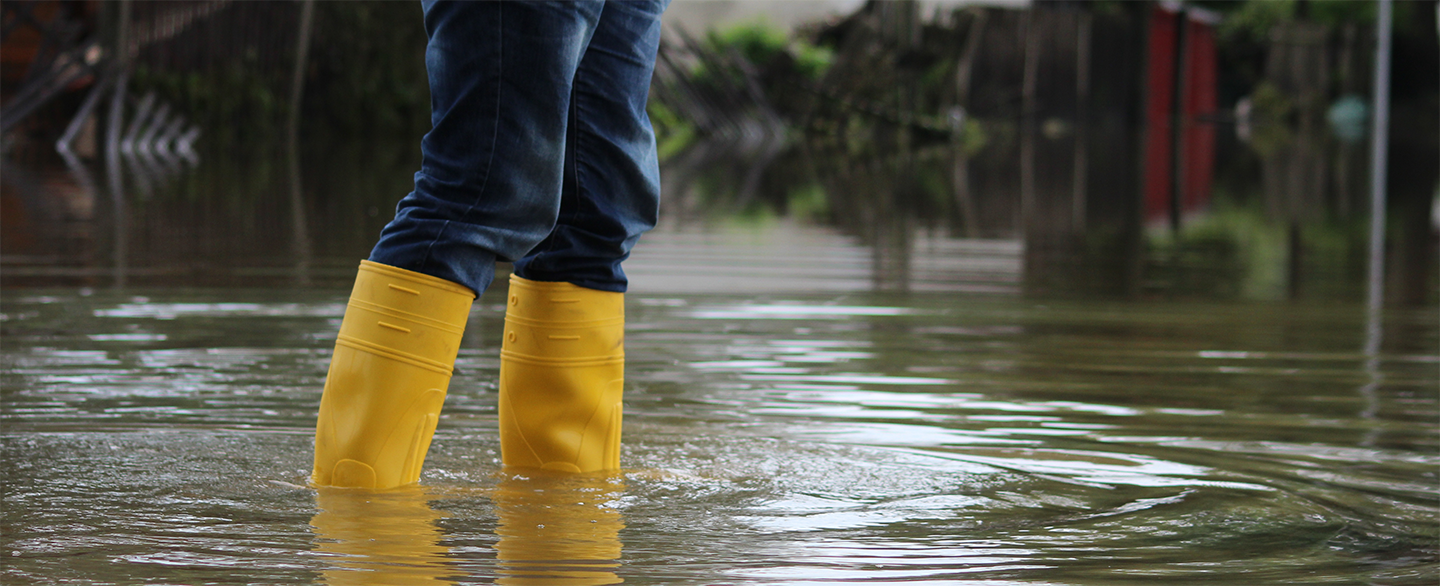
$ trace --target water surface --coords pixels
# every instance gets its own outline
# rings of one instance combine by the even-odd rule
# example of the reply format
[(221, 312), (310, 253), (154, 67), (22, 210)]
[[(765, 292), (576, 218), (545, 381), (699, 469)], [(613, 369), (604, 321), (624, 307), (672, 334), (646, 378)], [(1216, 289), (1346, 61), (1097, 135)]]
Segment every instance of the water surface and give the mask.
[[(757, 160), (698, 148), (667, 164), (661, 222), (629, 259), (625, 440), (620, 473), (561, 477), (504, 472), (499, 461), (495, 390), (504, 290), (490, 290), (476, 303), (421, 485), (382, 493), (306, 488), (320, 390), (356, 267), (410, 182), (418, 152), (409, 143), (349, 145), (285, 164), (242, 153), (208, 152), (200, 166), (144, 191), (133, 174), (85, 182), (85, 168), (31, 172), (7, 163), (0, 306), (1, 583), (485, 584), (795, 584), (932, 582), (986, 584), (1434, 584), (1440, 581), (1440, 324), (1430, 230), (1395, 229), (1386, 266), (1387, 312), (1372, 317), (1363, 310), (1365, 239), (1357, 218), (1339, 212), (1301, 225), (1266, 215), (1268, 193), (1255, 186), (1174, 231), (1143, 224), (1131, 191), (1037, 183), (1033, 210), (1002, 152), (970, 161), (951, 147), (840, 156), (800, 143)], [(1067, 168), (1045, 168), (1046, 177), (1071, 177)]]
[[(657, 286), (628, 296), (628, 370), (623, 471), (612, 475), (557, 477), (504, 474), (499, 465), (495, 388), (504, 291), (494, 289), (477, 301), (421, 486), (380, 494), (306, 489), (315, 411), (346, 294), (344, 289), (8, 290), (3, 301), (3, 579), (4, 583), (547, 584), (877, 584), (922, 581), (986, 584), (1244, 583), (1433, 584), (1440, 579), (1440, 355), (1440, 316), (1433, 307), (1390, 310), (1375, 331), (1359, 304), (1347, 302), (1051, 301), (972, 293), (876, 293), (836, 286), (831, 292), (707, 294)], [(1381, 337), (1377, 355), (1362, 351), (1376, 330)]]

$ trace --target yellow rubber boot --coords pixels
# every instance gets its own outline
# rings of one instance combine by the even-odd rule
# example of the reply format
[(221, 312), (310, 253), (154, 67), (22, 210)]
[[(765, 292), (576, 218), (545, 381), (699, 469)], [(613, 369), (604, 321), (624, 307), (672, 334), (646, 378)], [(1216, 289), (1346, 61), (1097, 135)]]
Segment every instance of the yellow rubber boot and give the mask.
[(588, 289), (564, 282), (535, 282), (512, 275), (501, 356), (499, 392), (500, 439), (503, 463), (508, 466), (575, 472), (587, 472), (619, 468), (623, 375), (623, 294)]
[(438, 278), (363, 260), (342, 324), (322, 396), (316, 432), (313, 484), (321, 486), (385, 489), (417, 482), (441, 410), (474, 294), (466, 287)]

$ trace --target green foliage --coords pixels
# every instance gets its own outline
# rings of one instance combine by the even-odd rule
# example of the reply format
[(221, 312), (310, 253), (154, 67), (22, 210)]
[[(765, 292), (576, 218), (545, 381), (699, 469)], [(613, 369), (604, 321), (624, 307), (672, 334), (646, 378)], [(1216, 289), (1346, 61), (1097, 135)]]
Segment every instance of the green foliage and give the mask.
[(959, 136), (961, 147), (967, 156), (974, 156), (983, 150), (990, 141), (990, 137), (982, 123), (973, 117), (964, 121), (960, 129)]
[(1240, 297), (1251, 299), (1275, 299), (1283, 296), (1287, 282), (1286, 262), (1289, 253), (1286, 233), (1283, 227), (1267, 221), (1259, 206), (1239, 207), (1217, 204), (1216, 208), (1207, 218), (1185, 227), (1182, 234), (1181, 248), (1197, 258), (1210, 251), (1210, 261), (1223, 281), (1225, 275), (1234, 279), (1233, 286)]
[[(1214, 2), (1197, 2), (1206, 8), (1219, 11), (1225, 14), (1220, 26), (1222, 38), (1233, 41), (1247, 38), (1253, 41), (1266, 41), (1272, 28), (1282, 23), (1302, 19), (1324, 25), (1333, 30), (1346, 25), (1356, 25), (1362, 27), (1373, 27), (1378, 13), (1377, 3), (1373, 0), (1312, 0), (1304, 4), (1304, 14), (1301, 14), (1301, 4), (1293, 0), (1249, 0), (1241, 2), (1226, 0)], [(1418, 2), (1396, 2), (1394, 18), (1397, 33), (1403, 30)]]
[(1090, 0), (1087, 7), (1093, 14), (1108, 16), (1115, 16), (1123, 14), (1126, 10), (1126, 5), (1134, 0)]
[(824, 219), (830, 212), (830, 204), (828, 196), (820, 184), (811, 182), (793, 187), (787, 197), (786, 207), (789, 217), (811, 221), (818, 221)]
[(783, 30), (763, 18), (745, 23), (741, 23), (723, 30), (713, 31), (706, 38), (707, 47), (722, 56), (733, 49), (757, 67), (764, 68), (770, 64), (781, 54), (788, 54), (799, 73), (812, 80), (817, 80), (828, 70), (833, 61), (833, 51), (829, 48), (817, 46), (800, 39), (793, 39)]
[(1264, 156), (1270, 155), (1289, 144), (1294, 139), (1289, 122), (1295, 110), (1295, 103), (1271, 82), (1262, 82), (1256, 86), (1252, 96), (1253, 105), (1254, 131), (1251, 143), (1256, 152)]
[(1262, 215), (1251, 210), (1218, 207), (1204, 218), (1185, 225), (1178, 237), (1167, 230), (1152, 231), (1147, 239), (1148, 254), (1153, 262), (1151, 279), (1161, 282), (1166, 290), (1195, 292), (1213, 296), (1259, 299), (1278, 299), (1284, 292), (1285, 241), (1282, 233), (1267, 224)]
[[(429, 95), (424, 63), (426, 40), (421, 9), (411, 2), (317, 2), (302, 105), (302, 132), (345, 135), (420, 134), (429, 128)], [(289, 100), (294, 62), (293, 57), (263, 64), (253, 52), (242, 52), (231, 61), (210, 70), (182, 72), (137, 66), (131, 81), (135, 93), (154, 92), (187, 114), (206, 131), (206, 140), (227, 143), (265, 141), (279, 138), (290, 110)]]
[(315, 26), (305, 96), (305, 128), (344, 135), (419, 134), (429, 129), (429, 93), (424, 60), (427, 38), (419, 3), (385, 1), (381, 2), (316, 2)]
[[(1153, 232), (1147, 240), (1152, 258), (1164, 259), (1157, 271), (1168, 274), (1170, 289), (1262, 300), (1284, 299), (1296, 284), (1290, 283), (1291, 242), (1289, 226), (1266, 217), (1263, 201), (1257, 199), (1242, 203), (1222, 194), (1216, 197), (1209, 213), (1185, 225), (1176, 239), (1168, 230)], [(1310, 222), (1301, 227), (1300, 239), (1305, 267), (1302, 272), (1312, 274), (1354, 274), (1363, 263), (1357, 261), (1353, 253), (1363, 245), (1367, 236), (1363, 218), (1338, 218), (1327, 221)]]
[(660, 101), (652, 99), (647, 103), (647, 108), (656, 137), (658, 154), (659, 158), (663, 161), (682, 151), (694, 143), (697, 135), (694, 125), (680, 116)]
[(834, 56), (831, 48), (814, 45), (797, 39), (789, 47), (796, 61), (797, 67), (802, 74), (812, 80), (818, 80), (827, 72), (833, 63)]
[(253, 55), (244, 55), (237, 63), (207, 73), (169, 71), (140, 64), (136, 66), (130, 82), (132, 91), (137, 94), (153, 92), (206, 131), (206, 140), (225, 142), (263, 140), (277, 135), (281, 120), (288, 110), (281, 83), (253, 63)]
[(733, 48), (748, 60), (757, 65), (767, 63), (779, 53), (784, 51), (789, 42), (788, 36), (781, 30), (771, 24), (767, 20), (762, 19), (737, 25), (724, 30), (712, 31), (707, 39), (712, 48), (722, 52), (726, 49)]
[(954, 56), (945, 56), (925, 70), (919, 81), (920, 86), (926, 94), (934, 94), (940, 92), (942, 88), (954, 85), (954, 74), (958, 57)]

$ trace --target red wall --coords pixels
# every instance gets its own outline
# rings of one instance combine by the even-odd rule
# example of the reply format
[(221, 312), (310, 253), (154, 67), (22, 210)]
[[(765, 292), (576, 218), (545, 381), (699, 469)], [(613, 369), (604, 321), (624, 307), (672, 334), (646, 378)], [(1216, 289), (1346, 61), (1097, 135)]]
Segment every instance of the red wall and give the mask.
[[(1184, 94), (1181, 98), (1182, 118), (1180, 147), (1184, 156), (1181, 171), (1181, 212), (1192, 212), (1203, 208), (1209, 203), (1215, 159), (1216, 129), (1211, 121), (1217, 110), (1217, 69), (1215, 29), (1208, 23), (1191, 17), (1186, 19), (1184, 63), (1181, 69), (1184, 76)], [(1175, 158), (1172, 150), (1174, 126), (1172, 107), (1175, 99), (1176, 37), (1180, 13), (1157, 3), (1151, 11), (1148, 51), (1144, 189), (1145, 215), (1147, 221), (1161, 221), (1169, 216), (1172, 182), (1171, 171)]]

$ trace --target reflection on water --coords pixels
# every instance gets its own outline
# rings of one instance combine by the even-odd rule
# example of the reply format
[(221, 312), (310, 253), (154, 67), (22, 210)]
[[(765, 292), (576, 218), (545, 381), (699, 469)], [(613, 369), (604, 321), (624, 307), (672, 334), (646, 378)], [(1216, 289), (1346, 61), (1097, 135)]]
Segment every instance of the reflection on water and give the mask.
[(1029, 138), (1042, 169), (1066, 180), (1021, 180), (1014, 159), (1015, 136), (995, 136), (995, 148), (975, 154), (948, 144), (890, 149), (797, 141), (746, 154), (724, 144), (700, 144), (668, 161), (662, 222), (629, 260), (625, 470), (613, 477), (557, 477), (506, 472), (499, 465), (495, 393), (504, 290), (489, 291), (475, 305), (421, 487), (377, 494), (304, 488), (320, 391), (357, 257), (364, 257), (417, 164), (413, 145), (359, 145), (308, 154), (297, 167), (256, 152), (216, 156), (148, 193), (108, 197), (101, 182), (6, 166), (0, 323), (0, 449), (5, 583), (674, 584), (940, 581), (977, 584), (1158, 582), (1434, 584), (1440, 577), (1440, 396), (1440, 319), (1434, 305), (1434, 240), (1411, 222), (1391, 234), (1387, 304), (1368, 313), (1359, 305), (1364, 238), (1348, 217), (1322, 214), (1274, 222), (1261, 194), (1222, 200), (1176, 235), (1143, 226), (1127, 179), (1125, 153), (1092, 153), (1088, 184), (1076, 184), (1074, 138)]
[[(871, 146), (852, 149), (812, 137), (766, 146), (759, 156), (731, 143), (700, 143), (666, 161), (662, 175), (666, 197), (659, 228), (643, 239), (627, 267), (639, 290), (685, 293), (746, 292), (948, 292), (1130, 298), (1164, 295), (1254, 299), (1312, 298), (1353, 300), (1362, 297), (1366, 240), (1353, 205), (1316, 200), (1302, 218), (1276, 212), (1258, 172), (1242, 150), (1225, 154), (1235, 169), (1220, 171), (1225, 188), (1203, 213), (1190, 214), (1179, 233), (1145, 224), (1133, 180), (1133, 161), (1117, 152), (1075, 159), (1076, 136), (1035, 138), (1037, 153), (1062, 153), (1032, 173), (1066, 181), (1022, 181), (1014, 137), (997, 137), (994, 147), (977, 154), (951, 144)], [(418, 155), (408, 141), (314, 149), (297, 162), (264, 152), (216, 153), (199, 166), (150, 194), (108, 194), (93, 179), (46, 163), (6, 164), (3, 278), (7, 287), (55, 284), (98, 286), (199, 284), (237, 286), (345, 286), (353, 276), (354, 259), (365, 256), (400, 196), (409, 191)], [(1400, 195), (1386, 260), (1390, 301), (1417, 304), (1435, 302), (1436, 250), (1427, 197)], [(1088, 176), (1083, 186), (1067, 179)], [(1088, 164), (1088, 175), (1071, 173)]]
[(315, 411), (345, 296), (344, 289), (16, 291), (0, 301), (2, 423), (4, 583), (606, 583), (655, 584), (890, 582), (1111, 584), (1127, 580), (1229, 584), (1336, 583), (1425, 584), (1440, 578), (1440, 428), (1440, 316), (1433, 307), (1390, 309), (1375, 353), (1366, 353), (1367, 317), (1359, 304), (1037, 301), (943, 294), (631, 294), (628, 309), (625, 471), (613, 477), (552, 477), (503, 471), (499, 459), (495, 383), (504, 291), (490, 291), (477, 302), (421, 487), (387, 493), (306, 489)]
[(309, 522), (316, 536), (315, 551), (323, 553), (332, 567), (321, 572), (322, 582), (329, 586), (394, 586), (449, 585), (456, 582), (445, 578), (454, 572), (447, 562), (448, 549), (441, 544), (442, 534), (436, 523), (443, 515), (432, 509), (427, 501), (432, 497), (425, 487), (413, 486), (382, 492), (324, 488), (317, 490), (315, 507), (320, 511)]
[(624, 490), (623, 479), (592, 475), (562, 476), (536, 470), (511, 473), (494, 488), (493, 499), (498, 520), (496, 549), (498, 553), (500, 584), (604, 585), (624, 582), (615, 574), (623, 550), (619, 535), (624, 526), (621, 514), (615, 507)]

